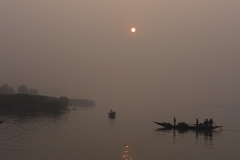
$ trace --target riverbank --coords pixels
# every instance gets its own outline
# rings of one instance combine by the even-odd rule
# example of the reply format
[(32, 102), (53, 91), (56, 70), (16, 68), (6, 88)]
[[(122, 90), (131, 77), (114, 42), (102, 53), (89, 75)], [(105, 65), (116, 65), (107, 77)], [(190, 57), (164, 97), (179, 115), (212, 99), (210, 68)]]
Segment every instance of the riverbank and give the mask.
[(69, 101), (67, 97), (59, 97), (59, 98), (47, 96), (40, 95), (20, 94), (9, 94), (7, 95), (0, 95), (0, 110), (16, 112), (19, 111), (29, 111), (44, 112), (57, 111), (65, 109), (68, 105)]

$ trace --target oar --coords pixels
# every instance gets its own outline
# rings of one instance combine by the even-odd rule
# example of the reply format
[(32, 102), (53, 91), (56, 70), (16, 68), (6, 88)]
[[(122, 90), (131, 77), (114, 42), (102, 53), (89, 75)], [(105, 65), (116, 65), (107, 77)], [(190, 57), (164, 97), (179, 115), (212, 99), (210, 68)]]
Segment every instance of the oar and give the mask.
[(217, 126), (217, 125), (213, 123), (214, 125), (222, 130), (221, 126)]

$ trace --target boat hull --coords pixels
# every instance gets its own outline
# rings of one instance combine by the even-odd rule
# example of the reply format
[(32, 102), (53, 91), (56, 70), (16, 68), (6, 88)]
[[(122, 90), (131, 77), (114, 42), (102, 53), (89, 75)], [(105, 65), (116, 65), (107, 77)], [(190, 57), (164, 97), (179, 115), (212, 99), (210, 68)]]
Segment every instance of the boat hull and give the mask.
[(162, 122), (152, 122), (159, 125), (167, 129), (172, 129), (187, 130), (212, 130), (214, 129), (223, 127), (224, 126), (220, 126), (206, 125), (186, 125), (188, 124), (180, 125), (173, 125), (169, 123), (164, 122), (160, 123)]
[(115, 118), (116, 114), (116, 112), (109, 112), (108, 115), (109, 118)]

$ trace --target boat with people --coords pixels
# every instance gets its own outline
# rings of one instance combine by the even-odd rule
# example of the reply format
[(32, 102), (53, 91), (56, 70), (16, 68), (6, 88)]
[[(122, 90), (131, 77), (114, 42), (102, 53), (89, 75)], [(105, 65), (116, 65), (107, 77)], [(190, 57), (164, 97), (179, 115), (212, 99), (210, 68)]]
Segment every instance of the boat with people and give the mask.
[(108, 114), (108, 117), (111, 118), (115, 118), (116, 114), (116, 112), (111, 110), (110, 111)]
[(179, 124), (179, 121), (176, 125), (176, 119), (174, 116), (174, 124), (173, 124), (166, 122), (157, 122), (153, 121), (153, 123), (157, 124), (165, 128), (166, 129), (171, 129), (188, 130), (212, 130), (217, 128), (221, 128), (220, 129), (224, 126), (219, 126), (214, 124), (212, 118), (210, 120), (206, 119), (205, 120), (203, 123), (198, 123), (198, 119), (196, 119), (196, 124), (188, 124), (184, 122), (180, 122)]

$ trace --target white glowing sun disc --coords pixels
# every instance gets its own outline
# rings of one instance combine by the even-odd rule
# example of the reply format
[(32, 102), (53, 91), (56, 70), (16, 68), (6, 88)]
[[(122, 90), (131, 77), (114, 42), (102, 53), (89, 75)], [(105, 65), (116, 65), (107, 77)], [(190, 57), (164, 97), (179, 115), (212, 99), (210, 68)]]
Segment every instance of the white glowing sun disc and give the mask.
[(136, 32), (136, 29), (135, 28), (131, 28), (131, 32)]

